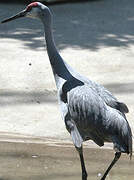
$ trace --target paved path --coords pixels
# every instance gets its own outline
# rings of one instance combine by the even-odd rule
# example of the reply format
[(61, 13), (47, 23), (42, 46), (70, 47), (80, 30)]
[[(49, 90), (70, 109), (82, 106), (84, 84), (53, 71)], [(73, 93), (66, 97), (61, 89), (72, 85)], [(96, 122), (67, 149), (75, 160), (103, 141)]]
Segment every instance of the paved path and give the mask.
[[(130, 112), (127, 117), (134, 130), (134, 56), (134, 13), (133, 9), (134, 5), (134, 0), (102, 0), (98, 1), (90, 1), (78, 3), (59, 4), (50, 6), (54, 16), (54, 28), (53, 28), (56, 44), (58, 47), (63, 58), (80, 72), (93, 80), (102, 84), (110, 90), (119, 99), (127, 104), (130, 110)], [(40, 136), (53, 138), (66, 139), (70, 138), (64, 126), (64, 123), (61, 119), (59, 109), (57, 102), (55, 85), (46, 50), (44, 50), (44, 45), (43, 28), (40, 22), (36, 20), (22, 18), (22, 19), (5, 24), (0, 25), (0, 96), (0, 117), (1, 121), (0, 126), (0, 132), (13, 133), (18, 133), (28, 135)], [(0, 20), (14, 14), (24, 8), (24, 4), (12, 4), (0, 3)]]

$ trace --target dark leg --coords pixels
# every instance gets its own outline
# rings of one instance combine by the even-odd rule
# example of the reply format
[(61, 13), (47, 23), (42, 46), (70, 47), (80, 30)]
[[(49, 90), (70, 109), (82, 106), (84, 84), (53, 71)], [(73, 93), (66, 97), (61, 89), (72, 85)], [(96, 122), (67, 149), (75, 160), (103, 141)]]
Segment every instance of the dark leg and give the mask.
[(113, 160), (108, 168), (101, 179), (101, 180), (105, 180), (106, 177), (109, 172), (116, 162), (117, 162), (121, 155), (121, 152), (117, 152), (116, 151), (115, 156)]
[(81, 164), (82, 174), (82, 180), (87, 180), (87, 174), (84, 161), (83, 152), (83, 148), (82, 147), (78, 148), (76, 147), (77, 150), (79, 154)]

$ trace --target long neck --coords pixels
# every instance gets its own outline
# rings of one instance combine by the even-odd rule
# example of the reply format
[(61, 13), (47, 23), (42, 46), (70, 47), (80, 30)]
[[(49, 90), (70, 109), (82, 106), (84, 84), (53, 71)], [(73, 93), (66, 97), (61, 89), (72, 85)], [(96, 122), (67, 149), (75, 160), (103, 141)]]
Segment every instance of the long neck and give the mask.
[(53, 71), (55, 79), (57, 86), (59, 86), (58, 84), (62, 81), (68, 80), (68, 79), (72, 77), (71, 73), (69, 71), (69, 66), (65, 63), (57, 50), (56, 46), (55, 45), (52, 29), (52, 24), (51, 20), (52, 20), (50, 15), (48, 22), (45, 18), (42, 18), (43, 24), (44, 24), (45, 36), (46, 43), (47, 49), (47, 51), (49, 58)]

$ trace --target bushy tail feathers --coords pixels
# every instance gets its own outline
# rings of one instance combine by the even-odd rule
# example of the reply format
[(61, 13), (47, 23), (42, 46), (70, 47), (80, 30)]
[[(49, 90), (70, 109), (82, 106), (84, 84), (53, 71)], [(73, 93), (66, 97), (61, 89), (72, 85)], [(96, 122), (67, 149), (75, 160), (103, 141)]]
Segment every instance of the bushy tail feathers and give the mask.
[(130, 161), (132, 159), (133, 147), (132, 133), (131, 129), (127, 120), (127, 132), (124, 137), (124, 141), (126, 146), (126, 150), (130, 157)]
[(127, 120), (125, 120), (127, 121), (122, 124), (121, 125), (118, 121), (118, 124), (115, 129), (114, 133), (115, 133), (112, 138), (113, 138), (114, 147), (116, 151), (120, 151), (120, 152), (129, 154), (130, 156), (130, 160), (132, 157), (133, 148), (132, 137), (132, 133), (131, 129)]
[(133, 145), (132, 132), (130, 126), (126, 118), (127, 117), (125, 117), (127, 124), (127, 133), (125, 138), (124, 136), (125, 140), (125, 144), (126, 144), (128, 148), (126, 149), (128, 149), (128, 153), (130, 157), (130, 161), (132, 158), (133, 149)]
[(129, 129), (130, 132), (128, 140), (128, 148), (130, 156), (130, 161), (132, 158), (133, 149), (133, 145), (132, 132), (130, 127), (129, 126), (130, 131)]

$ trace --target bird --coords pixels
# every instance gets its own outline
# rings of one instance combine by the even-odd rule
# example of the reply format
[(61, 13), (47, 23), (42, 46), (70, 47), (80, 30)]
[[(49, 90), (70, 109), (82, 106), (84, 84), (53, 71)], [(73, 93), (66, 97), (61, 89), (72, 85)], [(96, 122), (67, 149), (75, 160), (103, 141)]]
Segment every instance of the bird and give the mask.
[(62, 117), (65, 123), (65, 127), (70, 134), (73, 143), (79, 155), (81, 167), (82, 180), (87, 180), (88, 175), (87, 172), (83, 152), (83, 141), (91, 140), (99, 146), (103, 146), (105, 142), (113, 143), (113, 146), (115, 153), (114, 157), (111, 163), (106, 170), (100, 180), (105, 180), (109, 172), (121, 156), (122, 152), (123, 153), (129, 154), (131, 160), (132, 154), (132, 133), (131, 128), (127, 120), (126, 115), (129, 111), (127, 105), (117, 100), (110, 91), (109, 91), (103, 86), (95, 82), (80, 74), (65, 61), (64, 61), (59, 52), (55, 44), (52, 30), (53, 20), (53, 16), (49, 8), (45, 5), (39, 2), (32, 2), (23, 10), (15, 15), (8, 18), (2, 21), (1, 24), (18, 18), (25, 17), (35, 18), (40, 19), (44, 26), (45, 38), (47, 51), (54, 77), (57, 89), (57, 95)]

